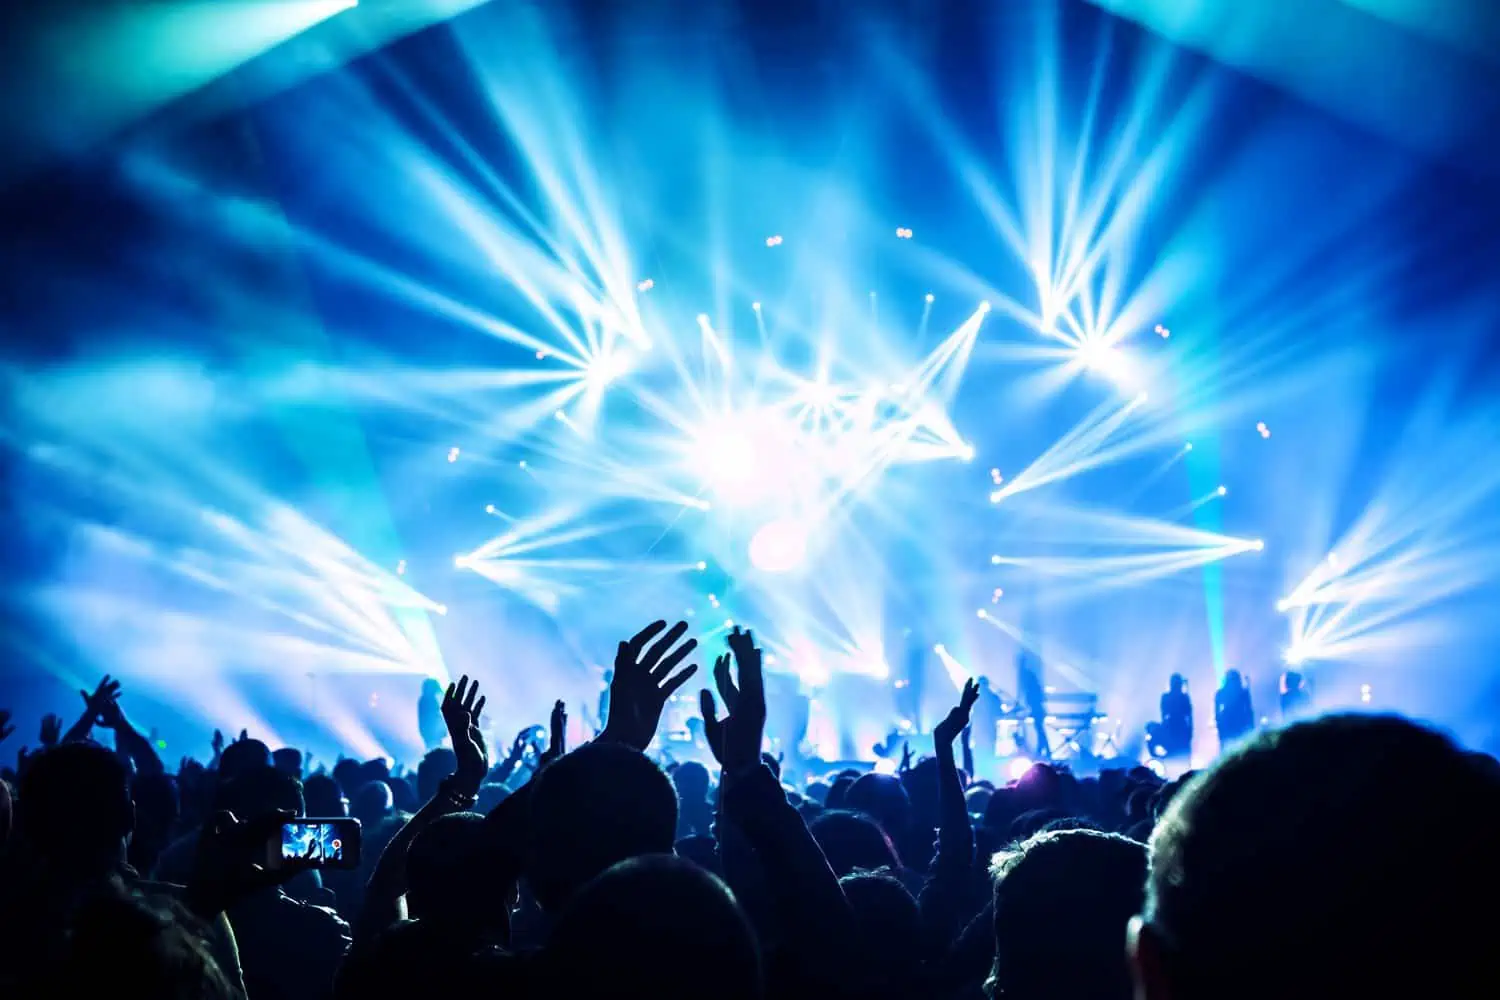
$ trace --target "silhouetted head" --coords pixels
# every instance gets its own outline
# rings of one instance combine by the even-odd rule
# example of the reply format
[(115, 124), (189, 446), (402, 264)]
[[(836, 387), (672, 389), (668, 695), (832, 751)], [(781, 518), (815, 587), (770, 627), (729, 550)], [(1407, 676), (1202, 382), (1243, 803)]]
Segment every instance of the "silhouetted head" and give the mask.
[(21, 776), (16, 807), (17, 833), (32, 855), (46, 862), (53, 871), (83, 878), (101, 877), (118, 869), (125, 859), (126, 845), (134, 827), (134, 809), (129, 791), (129, 776), (125, 766), (112, 751), (91, 742), (69, 742), (48, 749), (33, 758)]
[(407, 851), (407, 897), (410, 915), (414, 919), (443, 921), (453, 924), (508, 927), (507, 907), (514, 892), (514, 882), (501, 886), (486, 883), (496, 868), (487, 861), (488, 844), (481, 814), (462, 812), (440, 817), (421, 830), (412, 841)]
[(1222, 686), (1225, 690), (1232, 691), (1236, 691), (1241, 690), (1244, 686), (1244, 682), (1242, 676), (1238, 670), (1230, 669), (1225, 674), (1222, 682)]
[(903, 992), (893, 988), (909, 980), (917, 970), (923, 931), (918, 904), (908, 889), (892, 875), (872, 872), (861, 872), (842, 877), (839, 883), (855, 917), (861, 964), (865, 966), (868, 980), (888, 984), (887, 994)]
[(992, 788), (976, 785), (968, 789), (965, 795), (967, 811), (972, 815), (982, 815), (986, 813), (988, 805), (994, 793)]
[(706, 767), (694, 761), (685, 761), (672, 770), (671, 778), (682, 803), (696, 803), (705, 801), (708, 797), (710, 785), (710, 776)]
[(303, 759), (301, 751), (295, 748), (283, 747), (273, 752), (273, 766), (289, 775), (301, 779), (303, 766)]
[(278, 810), (290, 811), (295, 815), (305, 815), (305, 803), (301, 781), (270, 766), (266, 766), (244, 773), (220, 788), (216, 803), (216, 809), (226, 809), (242, 820), (250, 820)]
[(54, 995), (76, 997), (115, 995), (124, 990), (135, 996), (179, 1000), (234, 1000), (242, 995), (225, 977), (191, 917), (169, 905), (117, 888), (89, 899), (74, 913), (54, 978), (49, 985)]
[(986, 992), (1010, 1000), (1131, 1000), (1131, 982), (1124, 946), (1128, 925), (1143, 900), (1148, 852), (1143, 844), (1117, 835), (1088, 830), (1043, 832), (996, 856), (992, 864), (995, 960)]
[(894, 841), (904, 836), (910, 823), (911, 802), (899, 777), (871, 772), (859, 777), (849, 788), (843, 803), (844, 808), (863, 812), (875, 819)]
[(421, 687), (421, 698), (426, 699), (436, 700), (440, 698), (443, 692), (443, 686), (436, 678), (428, 677), (423, 679)]
[(1490, 995), (1497, 975), (1494, 941), (1500, 938), (1500, 916), (1490, 903), (1500, 894), (1500, 857), (1493, 845), (1500, 822), (1500, 781), (1439, 733), (1394, 716), (1340, 715), (1261, 734), (1198, 775), (1176, 796), (1151, 837), (1151, 869), (1143, 922), (1133, 927), (1131, 955), (1147, 1000), (1261, 997), (1456, 997)]
[(615, 865), (576, 893), (551, 932), (542, 960), (549, 993), (562, 997), (650, 997), (654, 1000), (699, 1000), (706, 995), (731, 1000), (756, 1000), (764, 994), (759, 949), (751, 926), (730, 891), (717, 878), (689, 862), (667, 855), (640, 857)]
[(456, 752), (448, 748), (438, 748), (430, 751), (424, 756), (417, 769), (417, 797), (424, 803), (432, 798), (437, 792), (441, 781), (456, 772), (457, 764)]
[(1286, 692), (1295, 692), (1302, 689), (1304, 682), (1304, 677), (1300, 672), (1293, 670), (1288, 670), (1284, 672), (1282, 680), (1282, 690)]
[(619, 862), (645, 854), (670, 853), (677, 828), (677, 797), (671, 782), (657, 766), (639, 752), (619, 744), (595, 741), (567, 754), (540, 773), (531, 792), (530, 842), (526, 874), (537, 900), (545, 910), (557, 911), (583, 884)]
[(361, 783), (360, 772), (360, 762), (351, 758), (340, 758), (332, 768), (331, 774), (346, 796), (352, 796), (358, 789)]
[(225, 746), (221, 753), (218, 768), (220, 783), (231, 781), (248, 771), (273, 765), (272, 756), (267, 744), (255, 739), (236, 740)]
[(1186, 679), (1181, 673), (1173, 673), (1169, 680), (1169, 690), (1173, 693), (1179, 693), (1183, 691), (1186, 685)]
[(384, 781), (370, 781), (358, 790), (351, 799), (350, 814), (361, 821), (362, 825), (368, 828), (378, 823), (394, 810), (394, 797), (390, 786)]
[(323, 774), (312, 774), (303, 783), (303, 793), (307, 815), (314, 817), (343, 817), (349, 815), (349, 803), (337, 783), (330, 776)]
[(845, 810), (826, 810), (810, 824), (810, 831), (822, 850), (835, 874), (841, 877), (860, 871), (898, 870), (901, 866), (900, 858), (892, 841), (873, 819), (862, 813)]
[(991, 685), (990, 679), (986, 676), (980, 676), (977, 681), (978, 686), (981, 691), (987, 691), (990, 689)]

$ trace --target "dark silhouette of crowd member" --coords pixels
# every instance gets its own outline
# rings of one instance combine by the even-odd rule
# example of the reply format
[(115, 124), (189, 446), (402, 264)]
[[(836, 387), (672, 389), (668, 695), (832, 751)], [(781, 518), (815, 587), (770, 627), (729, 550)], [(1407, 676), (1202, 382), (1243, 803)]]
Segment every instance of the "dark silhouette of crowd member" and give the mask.
[(822, 812), (808, 827), (835, 875), (842, 877), (861, 871), (900, 871), (902, 867), (897, 849), (887, 834), (874, 819), (859, 811), (829, 809)]
[(304, 765), (303, 754), (299, 749), (291, 747), (282, 747), (272, 752), (272, 762), (274, 767), (291, 777), (301, 780), (304, 773)]
[(1023, 648), (1017, 656), (1017, 694), (1032, 724), (1034, 746), (1031, 748), (1035, 759), (1045, 761), (1051, 759), (1050, 744), (1045, 725), (1047, 712), (1046, 701), (1046, 690), (1043, 680), (1041, 659), (1034, 652)]
[(1170, 758), (1185, 756), (1192, 752), (1193, 720), (1191, 699), (1186, 690), (1187, 683), (1185, 677), (1179, 673), (1174, 673), (1169, 680), (1169, 688), (1160, 698), (1160, 720), (1148, 725), (1148, 743), (1154, 756)]
[(733, 1000), (758, 1000), (764, 993), (760, 949), (754, 931), (730, 890), (717, 878), (686, 861), (667, 855), (636, 857), (613, 866), (575, 894), (561, 914), (539, 959), (538, 979), (546, 992), (565, 997), (633, 996), (670, 1000), (696, 1000), (708, 994)]
[[(912, 806), (901, 779), (896, 776), (870, 772), (860, 776), (848, 789), (844, 802), (844, 808), (865, 813), (878, 823), (899, 852), (911, 826)], [(930, 842), (932, 834), (928, 831), (925, 838)]]
[[(0, 948), (0, 976), (9, 977), (15, 990), (0, 989), (0, 994), (15, 996), (36, 995), (20, 985), (39, 973), (46, 976), (60, 959), (58, 951), (78, 907), (100, 893), (138, 889), (152, 896), (181, 897), (183, 888), (144, 881), (127, 863), (127, 846), (135, 825), (126, 764), (114, 752), (89, 741), (64, 742), (33, 756), (21, 776), (13, 837), (0, 864)], [(211, 949), (225, 977), (237, 987), (242, 981), (234, 938), (220, 912), (203, 914), (213, 925), (210, 930)]]
[(1131, 954), (1140, 996), (1146, 1000), (1216, 998), (1328, 998), (1489, 997), (1500, 974), (1500, 912), (1488, 904), (1500, 890), (1500, 857), (1493, 847), (1500, 824), (1500, 777), (1438, 733), (1394, 716), (1339, 715), (1260, 734), (1196, 777), (1175, 797), (1152, 837), (1147, 899), (1141, 919), (1132, 923)]
[(428, 677), (423, 680), (417, 707), (418, 727), (424, 750), (431, 751), (441, 747), (447, 734), (441, 713), (440, 698), (443, 692), (443, 686), (436, 678)]
[(1280, 689), (1280, 706), (1282, 720), (1288, 722), (1297, 720), (1307, 715), (1311, 709), (1311, 693), (1303, 673), (1290, 669), (1283, 672)]
[(1028, 1000), (1130, 1000), (1132, 987), (1130, 973), (1122, 945), (1130, 921), (1142, 904), (1147, 863), (1146, 846), (1118, 835), (1087, 830), (1044, 832), (997, 856), (992, 869), (995, 880), (992, 913), (995, 952), (993, 969), (986, 985), (990, 996)]
[(712, 834), (714, 807), (709, 800), (711, 779), (707, 768), (695, 761), (688, 761), (677, 764), (671, 771), (671, 779), (678, 795), (678, 821), (677, 840), (691, 837), (706, 837)]
[(989, 678), (981, 677), (977, 680), (979, 695), (972, 714), (973, 722), (971, 737), (971, 744), (976, 769), (985, 774), (993, 774), (996, 766), (998, 732), (999, 724), (1005, 716), (1002, 699), (993, 689)]
[(917, 900), (903, 883), (893, 875), (881, 872), (857, 872), (841, 878), (839, 884), (854, 915), (856, 941), (861, 961), (869, 971), (869, 979), (879, 987), (865, 995), (899, 998), (921, 995), (925, 971), (922, 920)]
[(1249, 687), (1238, 670), (1227, 670), (1215, 697), (1215, 721), (1221, 747), (1226, 749), (1250, 733), (1256, 726)]
[[(320, 998), (330, 996), (335, 972), (351, 940), (348, 926), (331, 908), (301, 902), (277, 884), (249, 894), (227, 911), (238, 943), (248, 1000), (275, 998)], [(301, 783), (271, 765), (243, 773), (222, 787), (218, 807), (249, 821), (276, 814), (297, 816), (306, 814)]]

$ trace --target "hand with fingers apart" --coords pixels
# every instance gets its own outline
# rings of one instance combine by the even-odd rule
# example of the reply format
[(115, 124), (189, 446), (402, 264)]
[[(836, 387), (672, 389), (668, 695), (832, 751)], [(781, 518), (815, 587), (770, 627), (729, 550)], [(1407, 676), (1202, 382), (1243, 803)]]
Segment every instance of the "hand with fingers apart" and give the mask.
[(970, 715), (979, 695), (978, 682), (972, 678), (965, 682), (959, 702), (933, 730), (935, 748), (951, 753), (953, 744), (960, 734), (969, 725)]
[(39, 738), (44, 747), (53, 747), (60, 741), (62, 732), (62, 718), (55, 714), (49, 713), (42, 717)]
[(86, 689), (79, 689), (79, 694), (84, 702), (86, 714), (92, 724), (105, 724), (103, 720), (106, 714), (117, 710), (115, 703), (119, 697), (121, 684), (105, 674), (91, 695)]
[(696, 639), (682, 640), (689, 626), (682, 620), (668, 630), (665, 621), (658, 620), (618, 646), (609, 692), (609, 715), (599, 739), (620, 743), (644, 751), (654, 738), (666, 702), (697, 670), (697, 664), (691, 664), (674, 674), (675, 670), (697, 647)]
[(713, 696), (706, 688), (700, 692), (700, 706), (703, 716), (705, 735), (712, 751), (726, 773), (736, 775), (747, 773), (760, 763), (766, 717), (766, 709), (761, 650), (755, 646), (752, 632), (735, 627), (727, 639), (738, 677), (738, 684), (730, 677), (728, 656), (722, 656), (716, 661), (714, 675), (716, 686), (730, 714), (719, 720)]
[(486, 697), (479, 695), (477, 680), (471, 683), (465, 674), (456, 684), (450, 682), (441, 702), (441, 714), (447, 728), (457, 760), (457, 768), (454, 778), (462, 794), (471, 797), (476, 794), (489, 768), (486, 744), (479, 728), (479, 720), (486, 701)]
[(557, 700), (553, 707), (549, 722), (549, 744), (547, 750), (539, 757), (538, 768), (545, 767), (566, 754), (566, 735), (567, 717), (565, 701)]

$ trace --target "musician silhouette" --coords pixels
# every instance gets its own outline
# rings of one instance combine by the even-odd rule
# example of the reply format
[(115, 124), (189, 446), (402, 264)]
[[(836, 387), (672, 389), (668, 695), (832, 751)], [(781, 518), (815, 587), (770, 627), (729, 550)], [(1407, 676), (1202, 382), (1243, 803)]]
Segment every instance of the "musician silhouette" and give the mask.
[(1045, 688), (1042, 681), (1040, 658), (1029, 650), (1023, 648), (1017, 657), (1017, 690), (1020, 701), (1032, 723), (1035, 740), (1035, 757), (1039, 760), (1051, 760), (1050, 747), (1045, 727), (1046, 707)]

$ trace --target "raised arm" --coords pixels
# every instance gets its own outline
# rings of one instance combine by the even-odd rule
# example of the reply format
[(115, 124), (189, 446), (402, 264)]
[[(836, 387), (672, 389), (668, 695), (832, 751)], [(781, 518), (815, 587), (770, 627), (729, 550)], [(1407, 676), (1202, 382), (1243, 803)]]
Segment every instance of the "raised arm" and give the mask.
[[(137, 774), (162, 774), (165, 768), (150, 740), (130, 723), (119, 703), (119, 682), (113, 682), (112, 691), (100, 695), (97, 691), (93, 703), (94, 711), (99, 724), (115, 732), (116, 752), (125, 754), (133, 764)], [(105, 690), (105, 685), (101, 683), (101, 691)]]
[(441, 816), (471, 808), (475, 802), (480, 784), (488, 771), (487, 749), (478, 724), (486, 699), (479, 693), (477, 681), (472, 683), (464, 676), (455, 684), (450, 683), (442, 699), (441, 710), (457, 759), (457, 768), (454, 774), (443, 780), (434, 796), (399, 830), (386, 846), (370, 877), (363, 905), (356, 919), (354, 930), (356, 947), (366, 944), (382, 931), (403, 917), (407, 851), (412, 841), (421, 830)]
[(973, 862), (975, 843), (954, 754), (954, 741), (969, 724), (971, 711), (980, 694), (977, 682), (971, 678), (964, 685), (959, 702), (934, 729), (934, 745), (937, 764), (939, 807), (938, 849), (928, 877), (919, 894), (919, 903), (930, 947), (945, 948), (961, 927), (964, 890)]

